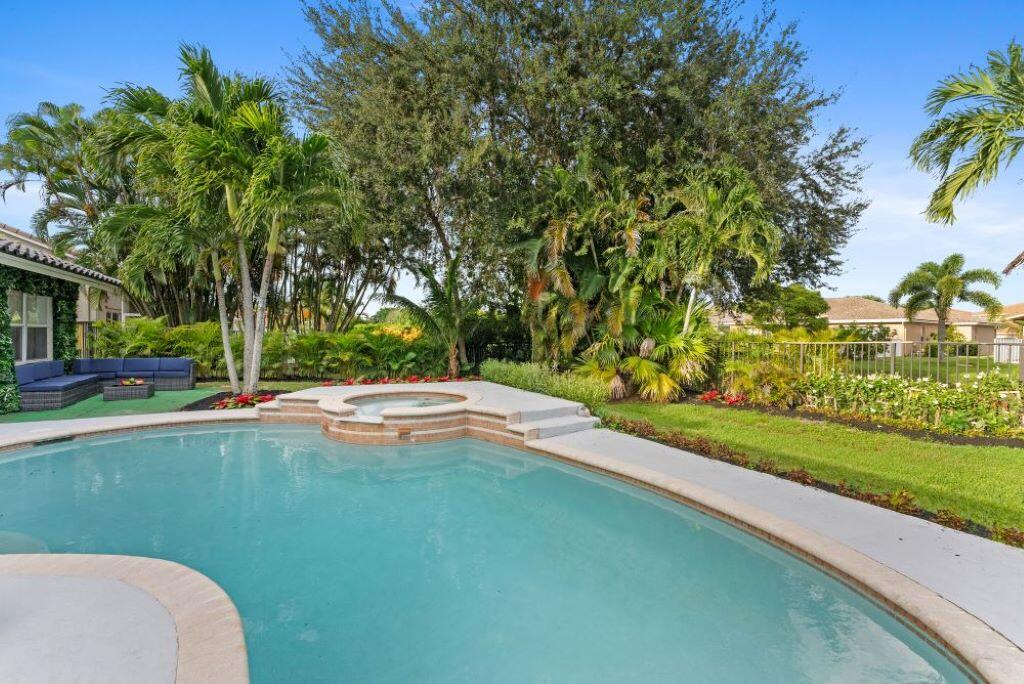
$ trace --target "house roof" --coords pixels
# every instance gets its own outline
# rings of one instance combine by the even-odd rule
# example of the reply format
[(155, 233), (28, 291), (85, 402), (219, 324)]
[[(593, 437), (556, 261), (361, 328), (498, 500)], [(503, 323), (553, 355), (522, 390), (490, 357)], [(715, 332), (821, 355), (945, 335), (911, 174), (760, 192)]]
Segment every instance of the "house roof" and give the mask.
[(120, 287), (121, 282), (117, 279), (97, 271), (81, 266), (67, 259), (63, 259), (55, 256), (47, 250), (31, 246), (35, 244), (43, 244), (36, 238), (8, 225), (0, 223), (0, 232), (17, 235), (13, 239), (0, 236), (0, 253), (56, 269), (88, 279)]
[[(855, 296), (851, 297), (825, 298), (830, 308), (825, 314), (830, 323), (858, 323), (909, 322), (903, 307), (892, 307), (887, 303), (877, 301), (863, 297)], [(996, 325), (989, 321), (987, 314), (956, 309), (950, 309), (946, 322), (953, 323)], [(937, 322), (937, 315), (930, 309), (915, 314), (911, 322)]]
[(1002, 313), (1001, 317), (1005, 320), (1014, 320), (1024, 318), (1024, 302), (1020, 303), (1012, 304), (1003, 307)]

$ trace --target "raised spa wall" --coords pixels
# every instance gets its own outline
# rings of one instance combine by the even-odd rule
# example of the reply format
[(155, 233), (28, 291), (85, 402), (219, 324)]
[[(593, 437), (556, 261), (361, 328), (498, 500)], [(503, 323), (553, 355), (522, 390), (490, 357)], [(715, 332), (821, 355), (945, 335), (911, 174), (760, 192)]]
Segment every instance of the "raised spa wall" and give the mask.
[[(508, 446), (524, 447), (525, 441), (590, 429), (599, 422), (582, 406), (575, 404), (529, 410), (511, 411), (480, 405), (481, 396), (470, 391), (448, 390), (415, 391), (404, 388), (389, 388), (374, 386), (359, 390), (351, 389), (342, 396), (281, 395), (274, 403), (260, 406), (260, 420), (264, 422), (320, 424), (323, 432), (328, 438), (347, 443), (369, 445), (396, 445), (433, 442), (466, 437), (472, 437)], [(347, 403), (347, 399), (418, 397), (456, 398), (449, 403), (418, 407), (408, 406), (384, 408), (379, 416), (362, 415), (355, 404)]]

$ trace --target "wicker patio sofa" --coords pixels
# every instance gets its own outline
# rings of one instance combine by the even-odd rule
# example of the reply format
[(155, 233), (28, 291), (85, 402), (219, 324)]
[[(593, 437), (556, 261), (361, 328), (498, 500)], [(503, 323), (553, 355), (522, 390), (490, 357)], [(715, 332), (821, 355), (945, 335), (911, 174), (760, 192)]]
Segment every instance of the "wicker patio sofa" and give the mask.
[(28, 363), (17, 365), (15, 371), (23, 411), (30, 411), (62, 408), (100, 392), (100, 377), (94, 374), (77, 373), (70, 375), (64, 375), (64, 362), (59, 360)]
[(98, 375), (100, 386), (115, 384), (119, 379), (130, 378), (141, 378), (152, 382), (156, 391), (168, 391), (192, 389), (195, 385), (195, 364), (192, 358), (125, 358), (75, 359), (73, 367), (74, 374), (93, 374)]

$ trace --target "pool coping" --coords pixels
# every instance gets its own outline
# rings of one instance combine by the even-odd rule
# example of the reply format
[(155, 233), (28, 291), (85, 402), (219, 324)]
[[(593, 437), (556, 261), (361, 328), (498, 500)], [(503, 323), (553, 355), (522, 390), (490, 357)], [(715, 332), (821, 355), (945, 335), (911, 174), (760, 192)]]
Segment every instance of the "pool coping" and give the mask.
[(162, 559), (132, 556), (89, 554), (0, 554), (0, 574), (19, 576), (48, 576), (100, 578), (117, 580), (148, 594), (166, 609), (174, 625), (176, 640), (175, 682), (182, 684), (194, 682), (220, 682), (226, 684), (249, 682), (247, 653), (241, 619), (236, 607), (223, 589), (208, 577), (180, 563)]
[[(469, 433), (468, 437), (501, 443), (619, 479), (683, 503), (763, 539), (799, 557), (843, 581), (896, 614), (951, 653), (984, 680), (995, 683), (1024, 681), (1024, 650), (981, 619), (908, 576), (843, 543), (747, 503), (685, 479), (623, 461), (591, 449), (573, 447), (547, 439), (528, 439), (512, 444), (485, 430)], [(184, 414), (152, 414), (135, 416), (130, 425), (75, 427), (51, 430), (56, 434), (43, 439), (35, 435), (17, 439), (0, 437), (0, 451), (55, 441), (123, 432), (216, 423), (250, 423), (259, 420), (259, 409), (237, 409), (225, 415), (178, 418)], [(475, 410), (518, 421), (520, 411), (487, 404), (488, 397), (483, 396), (473, 403)], [(457, 394), (463, 392), (425, 383), (416, 386), (422, 391)], [(382, 394), (401, 391), (397, 386), (352, 388)], [(321, 391), (307, 397), (310, 404), (320, 410), (320, 400), (335, 393)], [(428, 416), (443, 406), (418, 409)], [(290, 422), (285, 415), (277, 415), (275, 422)], [(40, 554), (36, 558), (50, 558), (64, 554)], [(238, 637), (245, 640), (238, 622)], [(523, 392), (527, 399), (538, 396)], [(310, 423), (296, 416), (298, 423)], [(501, 387), (506, 396), (510, 388)]]

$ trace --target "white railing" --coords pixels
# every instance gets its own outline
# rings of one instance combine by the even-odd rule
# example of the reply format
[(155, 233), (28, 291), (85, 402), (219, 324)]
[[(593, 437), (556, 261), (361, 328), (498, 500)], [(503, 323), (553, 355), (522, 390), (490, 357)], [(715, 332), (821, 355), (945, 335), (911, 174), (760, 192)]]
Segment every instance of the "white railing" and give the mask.
[(1024, 380), (1024, 367), (1020, 364), (1023, 341), (1002, 339), (990, 343), (968, 342), (908, 342), (904, 341), (860, 342), (811, 342), (733, 341), (725, 342), (720, 350), (720, 361), (726, 364), (747, 361), (770, 361), (783, 364), (801, 373), (818, 373), (843, 372), (861, 375), (876, 374), (891, 374), (914, 378), (928, 378), (947, 383), (959, 382), (978, 373), (998, 373)]

